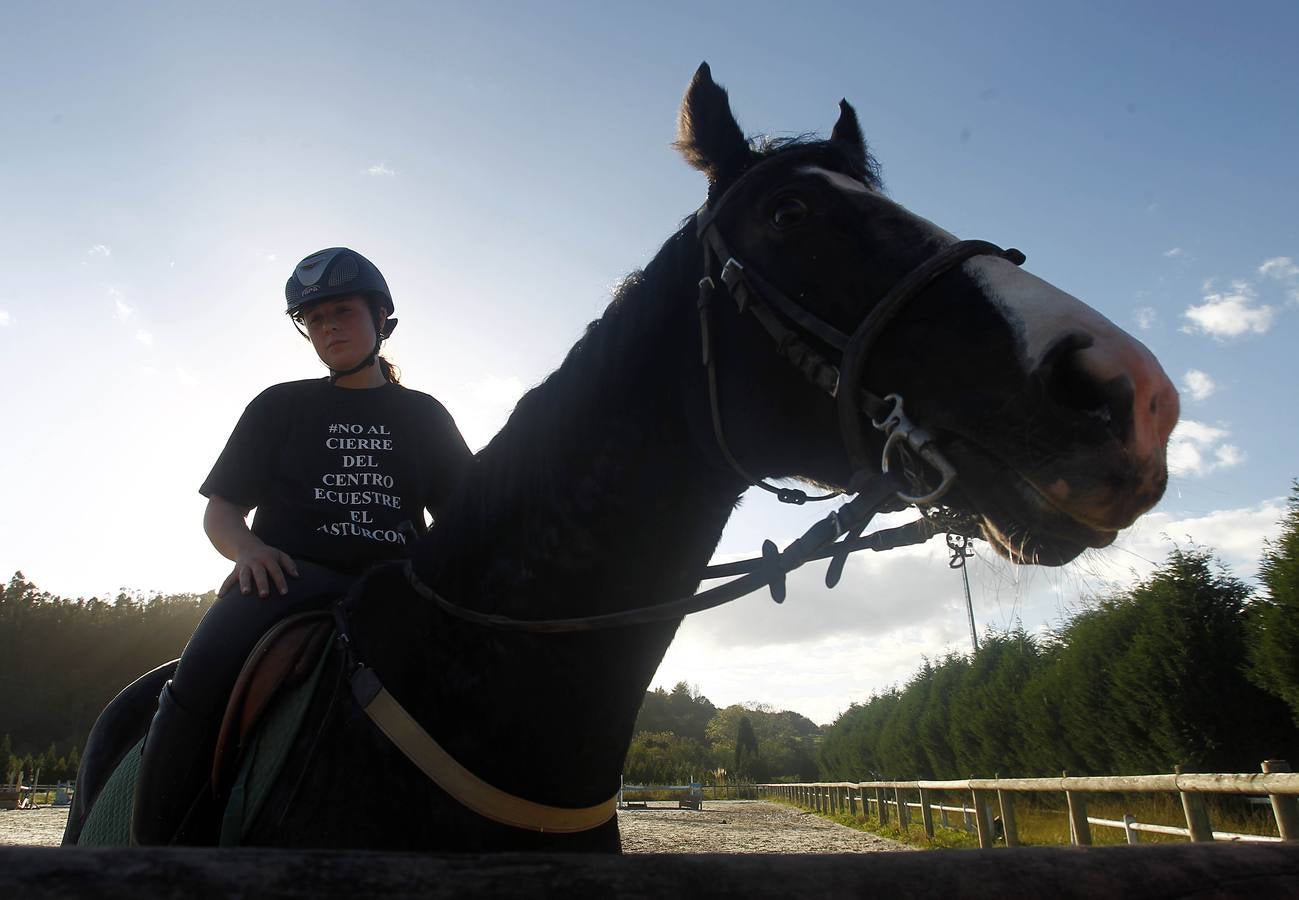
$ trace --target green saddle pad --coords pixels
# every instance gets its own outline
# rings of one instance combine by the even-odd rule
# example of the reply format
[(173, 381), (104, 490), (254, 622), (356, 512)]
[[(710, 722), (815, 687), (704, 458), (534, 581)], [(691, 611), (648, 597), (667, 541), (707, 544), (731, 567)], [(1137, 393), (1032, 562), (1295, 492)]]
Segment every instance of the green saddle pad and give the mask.
[[(333, 642), (332, 637), (310, 676), (302, 685), (284, 692), (264, 715), (242, 760), (223, 815), (220, 837), (221, 846), (237, 846), (256, 820), (287, 758), (288, 752), (301, 727), (307, 709), (320, 681)], [(134, 793), (144, 744), (143, 737), (124, 756), (95, 800), (78, 840), (78, 846), (129, 846)]]

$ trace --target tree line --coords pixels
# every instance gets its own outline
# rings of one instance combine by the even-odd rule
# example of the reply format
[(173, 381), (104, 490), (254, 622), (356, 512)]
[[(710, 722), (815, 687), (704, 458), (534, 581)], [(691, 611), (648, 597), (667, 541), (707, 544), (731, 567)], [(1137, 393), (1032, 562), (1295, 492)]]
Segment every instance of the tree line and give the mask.
[(40, 590), (19, 572), (0, 591), (0, 762), (7, 782), (12, 782), (19, 770), (29, 778), (40, 768), (42, 781), (74, 778), (83, 744), (98, 714), (117, 692), (145, 671), (177, 657), (216, 594), (147, 595), (123, 591), (110, 601), (97, 598), (69, 600)]
[(1060, 627), (1041, 637), (1017, 629), (987, 636), (977, 653), (927, 661), (905, 686), (878, 694), (846, 711), (828, 730), (820, 750), (821, 776), (833, 780), (937, 778), (1071, 774), (1125, 774), (1169, 772), (1179, 765), (1188, 771), (1256, 771), (1264, 758), (1286, 758), (1299, 764), (1299, 486), (1293, 486), (1279, 537), (1265, 546), (1257, 590), (1231, 575), (1206, 549), (1174, 550), (1155, 572), (1131, 589), (1094, 599)]
[(685, 682), (679, 682), (670, 692), (660, 688), (648, 692), (636, 722), (635, 731), (623, 771), (626, 782), (642, 784), (718, 783), (813, 780), (818, 773), (817, 752), (823, 729), (797, 712), (776, 710), (763, 704), (738, 704), (719, 709)]

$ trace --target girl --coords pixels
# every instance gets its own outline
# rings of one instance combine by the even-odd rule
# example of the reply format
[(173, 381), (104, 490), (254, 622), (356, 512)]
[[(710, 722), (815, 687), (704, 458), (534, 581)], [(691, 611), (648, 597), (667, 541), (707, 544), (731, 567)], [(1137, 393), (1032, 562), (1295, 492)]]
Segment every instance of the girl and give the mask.
[[(200, 491), (208, 499), (203, 528), (216, 549), (236, 564), (184, 651), (171, 682), (163, 689), (145, 744), (135, 798), (132, 840), (143, 845), (202, 839), (195, 827), (181, 830), (192, 810), (201, 808), (221, 711), (245, 658), (261, 635), (280, 618), (324, 605), (345, 593), (356, 576), (376, 561), (406, 557), (409, 542), (425, 529), (425, 510), (436, 515), (472, 456), (450, 415), (434, 397), (399, 386), (399, 372), (378, 353), (397, 323), (390, 291), (377, 267), (348, 248), (330, 248), (305, 257), (286, 284), (287, 311), (330, 372), (328, 378), (276, 384), (250, 402)], [(251, 528), (245, 518), (256, 508)]]

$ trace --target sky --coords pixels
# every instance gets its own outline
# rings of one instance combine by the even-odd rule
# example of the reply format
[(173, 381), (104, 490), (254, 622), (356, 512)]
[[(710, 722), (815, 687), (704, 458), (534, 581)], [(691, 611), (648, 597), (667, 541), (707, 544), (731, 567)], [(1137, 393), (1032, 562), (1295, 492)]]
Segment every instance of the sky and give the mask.
[[(1299, 7), (1289, 3), (979, 3), (799, 3), (79, 3), (6, 1), (0, 130), (0, 429), (0, 567), (63, 597), (212, 590), (230, 569), (202, 535), (199, 486), (246, 403), (268, 384), (325, 374), (283, 315), (283, 284), (298, 259), (324, 246), (354, 246), (383, 270), (402, 326), (386, 348), (409, 384), (443, 400), (474, 449), (486, 444), (521, 394), (552, 371), (624, 274), (644, 264), (703, 198), (706, 185), (671, 149), (680, 95), (698, 64), (707, 59), (747, 134), (829, 133), (841, 96), (855, 104), (892, 198), (957, 235), (1024, 249), (1029, 270), (1089, 303), (1150, 346), (1182, 391), (1183, 417), (1171, 446), (1166, 498), (1112, 546), (1057, 569), (1011, 567), (978, 542), (968, 570), (978, 628), (1049, 630), (1094, 597), (1133, 584), (1179, 546), (1211, 547), (1233, 574), (1250, 579), (1299, 469), (1299, 427), (1292, 386), (1299, 325), (1299, 188), (1296, 174)], [(758, 594), (686, 620), (653, 683), (688, 682), (719, 706), (748, 701), (798, 711), (821, 723), (910, 676), (924, 659), (969, 650), (962, 587), (939, 538), (924, 547), (854, 557), (838, 589), (826, 591), (820, 563), (794, 574), (785, 605)], [(791, 510), (751, 491), (723, 534), (718, 560), (754, 555), (765, 537), (787, 544), (824, 510)]]

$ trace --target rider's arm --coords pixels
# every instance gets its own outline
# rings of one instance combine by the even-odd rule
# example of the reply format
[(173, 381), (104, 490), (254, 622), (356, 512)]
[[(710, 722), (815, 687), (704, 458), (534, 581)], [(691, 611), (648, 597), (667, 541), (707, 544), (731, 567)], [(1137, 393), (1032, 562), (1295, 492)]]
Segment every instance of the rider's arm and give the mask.
[(235, 567), (220, 587), (219, 594), (223, 594), (237, 582), (243, 594), (249, 594), (255, 585), (259, 596), (268, 597), (272, 583), (282, 596), (288, 592), (285, 573), (298, 577), (297, 567), (290, 556), (266, 544), (250, 531), (245, 520), (250, 509), (242, 507), (217, 495), (211, 495), (204, 513), (204, 529), (212, 544), (222, 555), (236, 563)]

